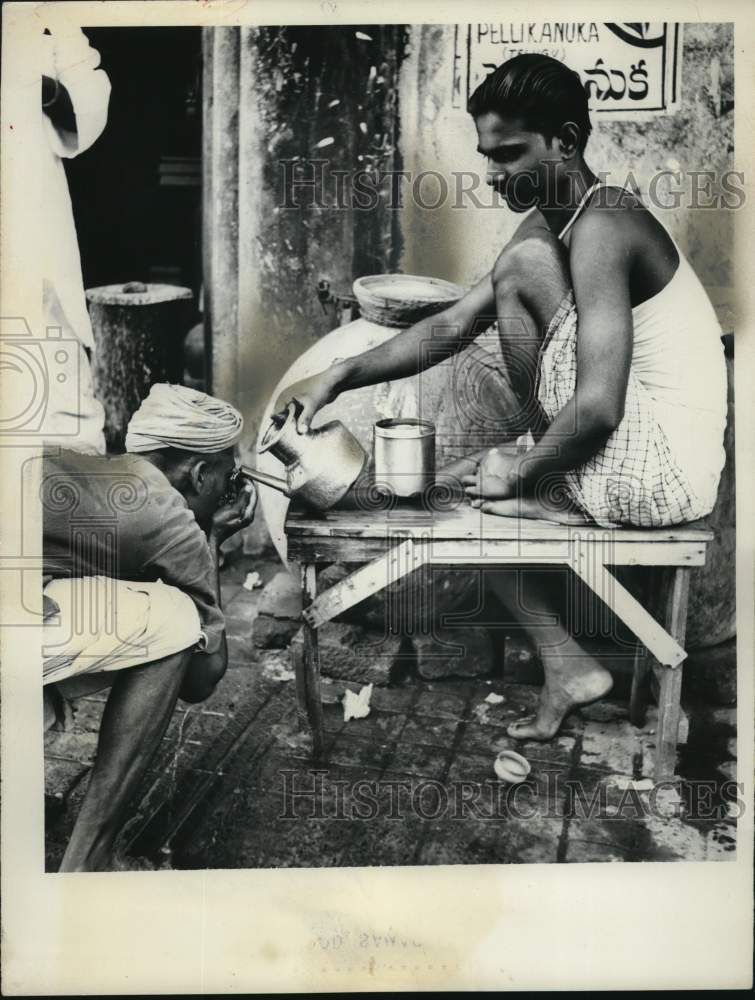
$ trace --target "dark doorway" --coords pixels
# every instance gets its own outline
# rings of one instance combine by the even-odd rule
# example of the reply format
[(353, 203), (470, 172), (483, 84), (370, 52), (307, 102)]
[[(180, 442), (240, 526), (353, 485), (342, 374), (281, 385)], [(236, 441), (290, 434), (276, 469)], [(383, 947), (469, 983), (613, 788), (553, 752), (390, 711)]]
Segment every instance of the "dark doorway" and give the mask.
[(198, 305), (201, 282), (201, 28), (85, 28), (90, 44), (97, 49), (112, 86), (107, 127), (95, 144), (81, 156), (65, 162), (80, 247), (85, 287), (137, 280), (186, 285), (193, 290)]

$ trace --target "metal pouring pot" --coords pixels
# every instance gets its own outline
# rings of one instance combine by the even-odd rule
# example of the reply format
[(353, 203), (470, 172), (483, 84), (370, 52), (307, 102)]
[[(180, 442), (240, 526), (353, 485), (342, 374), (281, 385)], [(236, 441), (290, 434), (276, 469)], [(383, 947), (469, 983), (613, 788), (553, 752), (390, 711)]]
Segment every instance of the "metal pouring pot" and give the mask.
[(344, 497), (363, 471), (368, 457), (358, 441), (341, 422), (336, 420), (302, 434), (297, 431), (295, 414), (296, 406), (292, 401), (284, 414), (275, 414), (259, 448), (260, 453), (269, 452), (285, 465), (285, 481), (248, 468), (242, 470), (246, 475), (276, 489), (316, 510), (325, 511), (333, 507)]

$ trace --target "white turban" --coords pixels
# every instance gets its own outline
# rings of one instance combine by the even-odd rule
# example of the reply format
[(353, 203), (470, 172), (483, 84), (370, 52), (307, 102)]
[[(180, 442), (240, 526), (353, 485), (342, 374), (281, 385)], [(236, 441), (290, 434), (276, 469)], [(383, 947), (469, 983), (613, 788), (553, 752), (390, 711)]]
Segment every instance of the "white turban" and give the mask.
[(243, 430), (243, 419), (240, 413), (229, 403), (186, 386), (162, 383), (152, 385), (148, 395), (131, 418), (127, 430), (125, 445), (127, 452), (141, 453), (169, 447), (200, 453), (214, 453), (226, 449), (238, 440)]

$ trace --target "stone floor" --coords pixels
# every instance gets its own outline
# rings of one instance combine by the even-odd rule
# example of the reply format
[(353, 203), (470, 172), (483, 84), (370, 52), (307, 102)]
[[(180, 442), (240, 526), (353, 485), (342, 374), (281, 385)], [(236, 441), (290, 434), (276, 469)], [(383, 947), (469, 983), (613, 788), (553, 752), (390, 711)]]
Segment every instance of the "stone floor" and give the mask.
[[(609, 861), (722, 860), (733, 858), (736, 845), (736, 709), (691, 705), (689, 740), (680, 750), (678, 787), (652, 787), (653, 710), (641, 732), (629, 724), (619, 681), (613, 699), (570, 715), (561, 734), (549, 744), (517, 743), (505, 735), (505, 724), (534, 705), (538, 689), (501, 673), (486, 680), (427, 681), (409, 675), (397, 686), (373, 689), (370, 716), (345, 722), (342, 699), (346, 686), (357, 692), (359, 684), (324, 681), (327, 753), (316, 771), (309, 762), (307, 734), (298, 727), (293, 676), (286, 651), (254, 651), (250, 638), (260, 590), (248, 591), (241, 585), (249, 568), (257, 569), (265, 581), (279, 568), (272, 563), (248, 565), (242, 560), (223, 570), (222, 587), (229, 631), (230, 669), (213, 697), (201, 705), (179, 707), (133, 806), (119, 845), (126, 866), (175, 869)], [(45, 736), (47, 839), (46, 870), (56, 871), (87, 784), (105, 693), (77, 700), (70, 728)], [(527, 780), (517, 787), (500, 782), (492, 771), (495, 754), (508, 746), (523, 754), (533, 767)], [(485, 701), (491, 692), (504, 697), (494, 705)]]

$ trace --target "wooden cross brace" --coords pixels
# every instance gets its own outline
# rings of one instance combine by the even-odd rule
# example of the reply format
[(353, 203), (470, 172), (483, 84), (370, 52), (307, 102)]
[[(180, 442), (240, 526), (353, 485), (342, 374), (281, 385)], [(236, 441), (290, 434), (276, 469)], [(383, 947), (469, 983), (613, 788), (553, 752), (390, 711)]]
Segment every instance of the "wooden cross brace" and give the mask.
[[(609, 571), (600, 558), (600, 547), (581, 545), (574, 548), (568, 556), (557, 560), (569, 566), (633, 632), (661, 664), (672, 668), (678, 666), (686, 657), (686, 653), (680, 645)], [(373, 561), (366, 564), (320, 595), (303, 612), (303, 619), (310, 628), (316, 628), (407, 575), (425, 563), (442, 562), (432, 558), (429, 540), (408, 538)], [(490, 558), (470, 555), (465, 563), (491, 565)], [(511, 562), (527, 562), (526, 551)]]
[(425, 542), (409, 538), (378, 558), (360, 568), (316, 598), (303, 612), (303, 619), (309, 626), (316, 628), (407, 575), (427, 561), (428, 547)]

